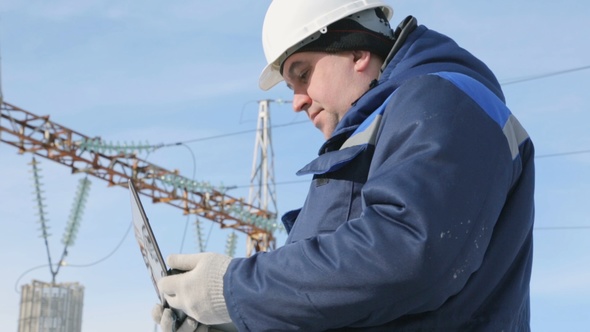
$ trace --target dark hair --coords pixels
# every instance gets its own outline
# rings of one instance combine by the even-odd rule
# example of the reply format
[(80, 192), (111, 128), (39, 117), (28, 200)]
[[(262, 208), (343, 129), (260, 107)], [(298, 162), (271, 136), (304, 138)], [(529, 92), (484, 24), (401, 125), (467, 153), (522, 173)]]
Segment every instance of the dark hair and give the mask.
[[(336, 53), (344, 51), (362, 50), (371, 52), (383, 59), (385, 59), (393, 46), (394, 42), (393, 34), (388, 36), (378, 31), (372, 30), (364, 26), (354, 19), (352, 15), (332, 23), (327, 28), (327, 32), (320, 35), (317, 39), (306, 44), (292, 53), (307, 52), (311, 51), (319, 52)], [(385, 24), (389, 27), (389, 23), (386, 17), (380, 8), (375, 8), (375, 19)], [(280, 71), (282, 75), (283, 68), (283, 64), (281, 63)]]

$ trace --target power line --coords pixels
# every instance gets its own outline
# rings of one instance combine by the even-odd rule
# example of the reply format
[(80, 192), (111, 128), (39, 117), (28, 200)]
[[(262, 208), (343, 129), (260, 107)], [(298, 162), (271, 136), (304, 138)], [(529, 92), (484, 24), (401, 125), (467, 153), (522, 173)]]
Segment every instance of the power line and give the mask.
[(552, 227), (535, 227), (534, 230), (577, 230), (582, 229), (586, 230), (590, 229), (590, 226), (556, 226)]
[[(157, 148), (175, 146), (180, 145), (197, 142), (214, 139), (222, 138), (239, 135), (249, 133), (257, 132), (260, 129), (250, 129), (247, 130), (218, 135), (212, 136), (193, 139), (174, 143), (162, 144), (154, 147)], [(307, 119), (306, 121), (298, 121), (284, 124), (276, 125), (271, 126), (270, 128), (278, 128), (290, 126), (299, 124), (308, 123)]]
[(537, 75), (526, 77), (510, 80), (500, 83), (503, 86), (514, 84), (536, 80), (553, 76), (579, 71), (583, 70), (590, 69), (590, 65), (585, 66), (562, 70), (554, 72)]
[[(132, 223), (129, 223), (129, 225), (120, 241), (114, 248), (114, 249), (105, 256), (93, 262), (85, 264), (65, 264), (61, 266), (65, 267), (69, 267), (84, 268), (93, 266), (98, 264), (108, 259), (114, 255), (119, 249), (122, 245), (127, 237), (132, 226)], [(18, 285), (20, 281), (25, 275), (34, 270), (51, 266), (48, 264), (42, 264), (44, 265), (37, 266), (29, 269), (23, 272), (17, 279), (15, 283), (15, 289), (16, 293), (20, 293), (18, 289)], [(62, 263), (64, 262), (59, 262)]]
[[(573, 68), (547, 73), (509, 80), (499, 83), (503, 86), (526, 82), (545, 78), (583, 70), (590, 69), (590, 65)], [(250, 133), (258, 131), (258, 129), (250, 129), (247, 130), (212, 136), (199, 138), (183, 141), (173, 143), (161, 144), (154, 147), (156, 148), (167, 147), (184, 144), (197, 142), (228, 137)], [(301, 124), (309, 122), (305, 119), (304, 121), (300, 121), (283, 124), (279, 125), (274, 125), (270, 128), (278, 128)], [(288, 101), (277, 100), (283, 103)]]
[(541, 155), (536, 156), (536, 158), (543, 158), (556, 157), (569, 155), (580, 154), (590, 153), (590, 150), (579, 150), (581, 151), (576, 151), (557, 153)]
[(123, 236), (117, 245), (107, 255), (93, 262), (85, 264), (67, 264), (63, 266), (69, 267), (84, 268), (93, 266), (98, 264), (108, 259), (114, 255), (120, 248), (124, 242), (128, 235), (132, 227), (132, 223), (129, 223), (129, 224)]
[[(289, 181), (275, 182), (275, 185), (284, 185), (291, 184), (304, 183), (309, 183), (309, 180), (293, 180)], [(238, 186), (233, 186), (234, 189), (243, 188), (247, 188), (251, 186), (252, 185), (236, 185)]]
[[(535, 156), (535, 159), (566, 156), (568, 155), (581, 154), (590, 153), (590, 150), (581, 150), (579, 151), (575, 151), (559, 153), (540, 155)], [(292, 180), (288, 181), (276, 182), (275, 185), (285, 185), (292, 184), (305, 183), (309, 183), (309, 180)], [(237, 185), (233, 187), (236, 188), (246, 188), (250, 186), (251, 185)]]
[[(500, 85), (508, 85), (520, 83), (549, 77), (573, 72), (590, 69), (590, 65), (567, 69), (523, 78), (506, 81)], [(251, 129), (247, 130), (212, 136), (193, 139), (174, 143), (162, 144), (153, 147), (157, 148), (168, 147), (209, 140), (235, 136), (259, 131), (259, 129)], [(535, 156), (535, 159), (558, 157), (570, 155), (590, 153), (590, 150), (581, 150), (579, 151), (573, 151), (539, 155)], [(303, 121), (297, 121), (284, 124), (270, 126), (272, 128), (278, 128), (307, 123), (309, 122), (305, 120)], [(290, 181), (276, 182), (275, 185), (283, 185), (303, 183), (308, 183), (308, 180), (294, 180)], [(250, 185), (239, 185), (234, 188), (243, 188), (250, 187)]]

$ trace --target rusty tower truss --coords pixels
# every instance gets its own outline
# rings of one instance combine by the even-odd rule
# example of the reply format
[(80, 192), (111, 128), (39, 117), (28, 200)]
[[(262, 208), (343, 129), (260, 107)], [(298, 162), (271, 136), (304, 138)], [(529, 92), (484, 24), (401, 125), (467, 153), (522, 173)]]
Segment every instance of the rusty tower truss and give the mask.
[(247, 235), (249, 243), (255, 251), (266, 251), (275, 249), (276, 243), (273, 233), (277, 228), (276, 213), (254, 206), (240, 198), (235, 198), (226, 194), (224, 188), (216, 188), (205, 182), (195, 181), (180, 175), (177, 170), (171, 171), (150, 163), (137, 157), (135, 153), (123, 152), (112, 152), (100, 149), (91, 143), (97, 140), (50, 121), (49, 116), (39, 116), (2, 101), (0, 123), (0, 142), (14, 146), (20, 154), (32, 153), (70, 167), (73, 173), (83, 172), (108, 182), (108, 186), (119, 186), (127, 188), (127, 181), (132, 179), (140, 194), (150, 197), (154, 203), (167, 203), (182, 210), (184, 214), (195, 214), (217, 223), (223, 228), (230, 228)]

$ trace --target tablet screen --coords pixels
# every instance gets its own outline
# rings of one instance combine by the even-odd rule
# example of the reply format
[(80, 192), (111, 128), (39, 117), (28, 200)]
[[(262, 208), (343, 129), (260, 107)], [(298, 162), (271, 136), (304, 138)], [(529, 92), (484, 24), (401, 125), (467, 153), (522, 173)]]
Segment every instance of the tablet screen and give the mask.
[(158, 281), (163, 277), (167, 275), (167, 269), (148, 220), (136, 190), (131, 180), (129, 180), (129, 188), (131, 195), (132, 219), (135, 237), (139, 245), (144, 262), (149, 272), (156, 291), (162, 303), (163, 303), (160, 293), (157, 286)]

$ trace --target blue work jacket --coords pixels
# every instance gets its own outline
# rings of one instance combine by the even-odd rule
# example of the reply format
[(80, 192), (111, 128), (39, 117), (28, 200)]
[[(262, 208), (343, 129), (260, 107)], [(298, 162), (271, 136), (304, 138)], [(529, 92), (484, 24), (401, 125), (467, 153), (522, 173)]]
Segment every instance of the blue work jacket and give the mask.
[(533, 199), (534, 183), (533, 145), (525, 130), (506, 106), (499, 84), (487, 66), (447, 37), (419, 25), (411, 32), (374, 86), (354, 104), (322, 147), (318, 157), (301, 170), (300, 174), (314, 174), (303, 208), (286, 213), (283, 220), (289, 233), (286, 245), (275, 250), (232, 261), (224, 278), (224, 295), (231, 318), (240, 331), (512, 331), (529, 331), (529, 284), (532, 260)]

